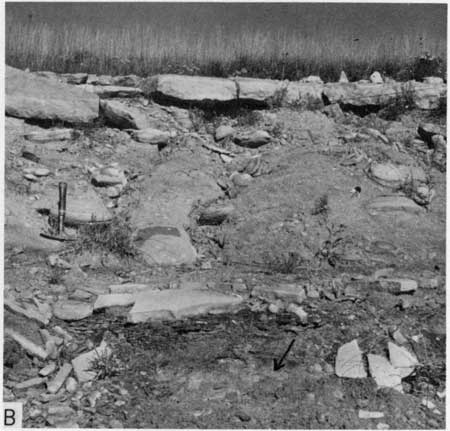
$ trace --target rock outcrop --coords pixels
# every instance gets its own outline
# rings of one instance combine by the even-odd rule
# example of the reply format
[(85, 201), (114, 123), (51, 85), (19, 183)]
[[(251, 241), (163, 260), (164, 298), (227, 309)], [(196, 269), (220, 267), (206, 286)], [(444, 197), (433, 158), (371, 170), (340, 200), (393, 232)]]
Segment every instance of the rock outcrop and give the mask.
[(72, 123), (89, 123), (98, 117), (99, 111), (99, 99), (97, 95), (86, 92), (74, 86), (62, 83), (56, 80), (38, 76), (34, 74), (24, 72), (6, 65), (5, 82), (5, 109), (7, 115), (21, 118), (37, 120), (57, 120)]

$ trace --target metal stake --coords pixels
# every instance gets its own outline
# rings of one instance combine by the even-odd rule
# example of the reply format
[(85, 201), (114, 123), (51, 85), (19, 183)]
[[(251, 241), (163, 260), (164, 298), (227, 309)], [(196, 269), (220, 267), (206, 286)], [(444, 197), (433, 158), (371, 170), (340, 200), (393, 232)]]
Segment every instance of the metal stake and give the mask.
[(67, 183), (63, 182), (59, 182), (58, 187), (59, 185), (59, 190), (58, 213), (57, 235), (63, 235), (64, 233), (64, 223), (66, 211), (66, 205), (67, 187)]

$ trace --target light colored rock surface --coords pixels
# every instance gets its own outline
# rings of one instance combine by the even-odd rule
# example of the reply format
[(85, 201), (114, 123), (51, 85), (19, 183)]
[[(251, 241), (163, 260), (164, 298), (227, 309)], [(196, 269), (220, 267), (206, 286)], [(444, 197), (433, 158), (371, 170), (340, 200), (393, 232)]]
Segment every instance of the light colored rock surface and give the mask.
[(152, 128), (143, 129), (131, 132), (132, 137), (139, 142), (146, 143), (154, 145), (164, 145), (168, 144), (171, 134), (168, 132)]
[(89, 123), (99, 116), (99, 100), (97, 96), (74, 87), (54, 80), (28, 73), (6, 66), (5, 75), (5, 102), (6, 114), (21, 118), (43, 120), (58, 120), (73, 123)]
[(300, 320), (303, 325), (307, 324), (308, 319), (308, 315), (301, 306), (300, 306), (293, 304), (289, 304), (286, 310), (296, 315)]
[(385, 387), (392, 388), (400, 392), (403, 392), (401, 381), (401, 376), (399, 372), (385, 357), (378, 355), (368, 354), (368, 359), (370, 374), (372, 376), (379, 387)]
[(359, 410), (358, 415), (359, 418), (362, 419), (379, 419), (384, 417), (384, 413), (382, 412), (373, 411)]
[(92, 363), (98, 358), (105, 357), (109, 356), (112, 352), (106, 343), (107, 342), (102, 341), (99, 347), (88, 352), (82, 354), (78, 356), (72, 360), (72, 365), (78, 382), (82, 383), (90, 381), (94, 379), (97, 373), (89, 369), (92, 367)]
[(117, 167), (106, 166), (101, 168), (95, 168), (90, 170), (92, 177), (92, 182), (95, 186), (106, 187), (119, 185), (124, 186), (127, 184), (127, 180), (123, 170)]
[(46, 325), (49, 323), (51, 316), (45, 315), (41, 313), (34, 307), (28, 304), (23, 307), (15, 301), (6, 297), (4, 300), (4, 307), (17, 314), (22, 315), (37, 322), (42, 325)]
[(321, 84), (323, 84), (323, 80), (318, 76), (311, 75), (301, 79), (300, 82), (303, 83)]
[(383, 84), (383, 79), (380, 73), (376, 71), (370, 75), (370, 81), (374, 84)]
[(71, 372), (72, 371), (72, 367), (69, 363), (65, 363), (59, 370), (56, 375), (52, 381), (48, 382), (47, 387), (48, 392), (52, 393), (53, 394), (57, 392), (62, 386)]
[(291, 105), (303, 107), (307, 108), (312, 106), (317, 107), (323, 104), (322, 98), (323, 84), (318, 84), (306, 83), (289, 81), (286, 86), (284, 92), (284, 101), (288, 106)]
[(233, 137), (235, 133), (234, 127), (223, 125), (217, 128), (215, 132), (215, 141), (219, 141), (228, 137)]
[(341, 71), (339, 81), (339, 83), (349, 83), (348, 77), (347, 76), (345, 72), (346, 71)]
[(123, 86), (107, 85), (94, 85), (85, 84), (83, 85), (77, 86), (87, 92), (96, 94), (101, 98), (127, 97), (135, 97), (140, 96), (144, 93), (140, 88), (136, 88)]
[(410, 199), (404, 196), (393, 195), (391, 196), (380, 196), (374, 199), (368, 203), (367, 207), (370, 212), (394, 212), (398, 211), (405, 212), (413, 214), (423, 214), (425, 210), (420, 206)]
[(427, 110), (434, 109), (438, 108), (441, 99), (446, 98), (447, 94), (447, 89), (445, 84), (435, 84), (421, 83), (413, 81), (403, 84), (404, 88), (411, 93), (412, 97), (417, 108)]
[(90, 316), (93, 312), (93, 305), (89, 303), (77, 301), (73, 301), (69, 300), (65, 301), (62, 300), (55, 303), (53, 307), (53, 312), (56, 317), (62, 320), (72, 321), (81, 320), (85, 318)]
[(48, 142), (65, 140), (69, 140), (73, 138), (75, 134), (73, 129), (62, 128), (62, 129), (45, 130), (28, 133), (24, 134), (24, 138), (30, 141), (43, 143)]
[(387, 279), (378, 280), (382, 288), (388, 289), (392, 293), (396, 294), (407, 293), (415, 292), (418, 288), (418, 284), (416, 280), (407, 279), (399, 278), (385, 278)]
[(265, 131), (260, 130), (255, 132), (243, 133), (238, 135), (234, 138), (234, 142), (238, 145), (243, 146), (249, 148), (257, 148), (263, 145), (267, 144), (271, 141), (271, 137), (269, 133)]
[(161, 96), (185, 102), (203, 102), (207, 101), (226, 102), (236, 101), (237, 97), (237, 92), (236, 85), (232, 80), (221, 78), (215, 78), (195, 76), (184, 76), (167, 74), (165, 75), (158, 75), (150, 78), (149, 86), (152, 88), (152, 93)]
[(145, 129), (151, 126), (144, 110), (136, 107), (126, 105), (125, 103), (113, 100), (101, 100), (100, 105), (101, 113), (109, 124), (120, 129)]
[(135, 300), (135, 295), (131, 294), (127, 294), (123, 293), (124, 294), (113, 294), (99, 295), (96, 300), (94, 304), (94, 310), (116, 306), (128, 306), (134, 304)]
[(192, 245), (189, 236), (183, 227), (169, 227), (171, 233), (158, 233), (158, 230), (166, 229), (166, 226), (154, 226), (155, 233), (149, 235), (139, 246), (144, 258), (149, 264), (158, 265), (189, 265), (195, 263), (197, 259), (197, 253), (195, 249)]
[(367, 377), (362, 358), (362, 353), (358, 345), (357, 340), (354, 340), (341, 346), (338, 350), (336, 358), (335, 370), (337, 377), (356, 378), (363, 378)]
[(236, 78), (235, 81), (238, 87), (239, 100), (258, 102), (267, 102), (274, 98), (283, 96), (282, 95), (283, 90), (287, 85), (282, 81), (266, 79), (246, 78)]
[(423, 82), (427, 84), (443, 84), (444, 82), (442, 78), (438, 77), (425, 77), (424, 79), (423, 77)]
[(48, 354), (43, 348), (27, 338), (12, 328), (8, 327), (4, 327), (4, 337), (8, 336), (14, 340), (19, 344), (20, 344), (22, 348), (30, 354), (30, 355), (35, 356), (43, 360), (47, 358)]
[(135, 294), (139, 292), (141, 292), (145, 290), (151, 290), (152, 288), (150, 285), (146, 284), (129, 283), (125, 283), (123, 284), (118, 284), (110, 285), (109, 287), (111, 295), (112, 294)]
[(136, 323), (151, 320), (169, 320), (178, 319), (210, 312), (225, 312), (234, 310), (242, 302), (242, 298), (235, 296), (231, 296), (206, 290), (191, 289), (173, 289), (161, 291), (143, 292), (136, 297), (136, 303), (129, 313), (128, 318), (129, 322)]
[[(69, 186), (67, 194), (67, 203), (65, 223), (68, 225), (77, 225), (91, 222), (92, 221), (102, 222), (111, 220), (112, 216), (105, 206), (100, 198), (90, 185), (85, 184), (81, 184), (76, 187)], [(52, 202), (50, 209), (50, 215), (56, 218), (58, 213), (57, 208), (57, 202)]]
[(255, 287), (252, 291), (252, 296), (263, 298), (269, 300), (274, 300), (279, 299), (288, 302), (294, 302), (300, 305), (306, 298), (305, 291), (303, 287), (297, 284), (281, 283), (283, 284), (269, 285), (259, 285)]
[(38, 377), (35, 377), (19, 383), (14, 384), (14, 388), (18, 390), (22, 390), (26, 389), (43, 384), (46, 380), (46, 379)]
[(398, 369), (402, 378), (406, 377), (413, 372), (415, 367), (419, 365), (417, 358), (404, 347), (400, 347), (393, 343), (388, 341), (389, 357), (390, 361), (393, 366)]
[(43, 377), (49, 376), (51, 374), (56, 370), (56, 366), (55, 362), (51, 362), (39, 371), (39, 375)]

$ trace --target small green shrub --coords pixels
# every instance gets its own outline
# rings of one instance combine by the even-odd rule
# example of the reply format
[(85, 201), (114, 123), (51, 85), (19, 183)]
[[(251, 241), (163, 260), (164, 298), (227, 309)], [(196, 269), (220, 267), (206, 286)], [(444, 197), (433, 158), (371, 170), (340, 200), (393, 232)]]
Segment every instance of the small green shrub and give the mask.
[(96, 375), (95, 379), (101, 380), (118, 375), (124, 368), (123, 366), (115, 355), (107, 351), (105, 351), (100, 354), (97, 354), (90, 364), (88, 370), (94, 372)]
[(104, 251), (112, 253), (123, 258), (128, 258), (137, 256), (137, 249), (134, 244), (132, 236), (133, 232), (130, 224), (128, 215), (115, 215), (110, 223), (87, 224), (81, 227), (78, 231), (78, 237), (75, 246), (75, 250), (79, 252), (84, 251)]
[(379, 117), (385, 120), (390, 121), (394, 121), (398, 120), (400, 116), (415, 108), (414, 97), (414, 91), (412, 87), (404, 85), (402, 88), (401, 93), (397, 95), (395, 99), (385, 107), (379, 111)]
[(314, 206), (311, 212), (312, 215), (322, 215), (326, 217), (327, 217), (329, 208), (328, 205), (328, 194), (324, 194), (319, 197), (315, 200)]

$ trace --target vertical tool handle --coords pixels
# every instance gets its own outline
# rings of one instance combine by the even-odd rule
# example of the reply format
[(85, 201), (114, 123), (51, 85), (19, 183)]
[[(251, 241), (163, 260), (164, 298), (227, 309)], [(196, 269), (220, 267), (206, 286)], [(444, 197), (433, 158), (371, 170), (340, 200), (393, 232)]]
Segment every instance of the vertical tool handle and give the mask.
[(63, 182), (59, 182), (59, 191), (58, 212), (58, 234), (62, 234), (64, 231), (64, 224), (66, 209), (67, 183)]

